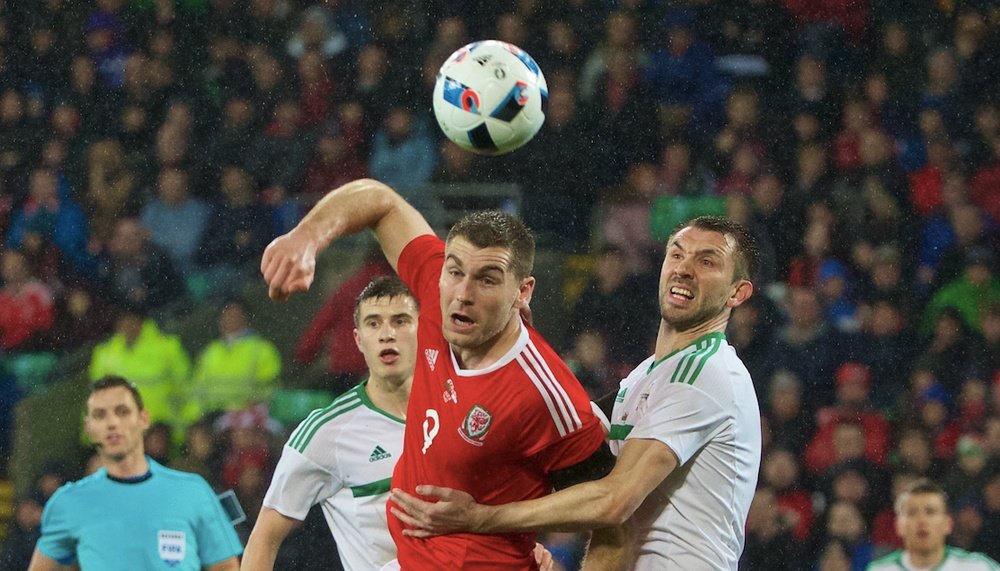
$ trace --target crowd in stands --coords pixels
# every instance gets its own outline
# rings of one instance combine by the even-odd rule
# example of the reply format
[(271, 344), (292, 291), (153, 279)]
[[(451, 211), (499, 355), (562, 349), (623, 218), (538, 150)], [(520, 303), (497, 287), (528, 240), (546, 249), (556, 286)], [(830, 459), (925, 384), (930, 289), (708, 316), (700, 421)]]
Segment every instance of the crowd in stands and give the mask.
[[(268, 240), (291, 227), (327, 189), (367, 175), (393, 185), (418, 207), (432, 202), (427, 183), (516, 182), (524, 191), (522, 213), (545, 250), (593, 256), (593, 278), (568, 309), (563, 354), (595, 397), (608, 390), (649, 351), (658, 322), (654, 292), (662, 242), (676, 223), (697, 214), (726, 214), (748, 225), (762, 246), (763, 262), (754, 297), (734, 314), (728, 337), (752, 372), (764, 416), (765, 443), (759, 490), (748, 521), (743, 569), (862, 569), (871, 558), (898, 546), (891, 506), (893, 491), (922, 476), (944, 484), (957, 522), (951, 542), (1000, 559), (1000, 7), (990, 0), (581, 0), (466, 2), (427, 0), (113, 0), (0, 2), (0, 347), (7, 363), (41, 352), (91, 351), (90, 376), (114, 372), (138, 383), (157, 425), (146, 444), (149, 454), (235, 490), (252, 518), (259, 505), (284, 434), (259, 405), (279, 382), (282, 361), (311, 361), (328, 347), (332, 391), (363, 377), (348, 331), (354, 290), (387, 267), (370, 259), (284, 355), (253, 331), (238, 297)], [(487, 159), (464, 152), (442, 137), (429, 111), (436, 70), (452, 51), (479, 38), (501, 38), (525, 49), (540, 63), (550, 89), (546, 124), (533, 142), (511, 155)], [(159, 320), (207, 301), (219, 308), (219, 337), (193, 358)], [(20, 497), (0, 568), (26, 549), (49, 489), (40, 487)], [(23, 389), (9, 376), (1, 392), (0, 465), (9, 457), (11, 403)], [(551, 547), (569, 569), (580, 553), (578, 536), (551, 536)], [(75, 477), (83, 471), (64, 466), (51, 477)]]

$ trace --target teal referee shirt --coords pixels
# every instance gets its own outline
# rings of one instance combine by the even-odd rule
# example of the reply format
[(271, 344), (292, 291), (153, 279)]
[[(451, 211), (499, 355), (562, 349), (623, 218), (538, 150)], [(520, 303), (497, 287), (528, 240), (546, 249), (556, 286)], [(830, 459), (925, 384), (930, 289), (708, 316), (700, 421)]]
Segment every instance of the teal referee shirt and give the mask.
[(86, 478), (62, 486), (46, 504), (41, 523), (42, 535), (36, 546), (42, 554), (65, 564), (77, 562), (82, 570), (150, 570), (195, 571), (241, 554), (242, 547), (233, 526), (212, 489), (201, 476), (166, 468), (147, 457), (150, 469), (147, 474), (128, 481), (110, 477), (104, 467)]

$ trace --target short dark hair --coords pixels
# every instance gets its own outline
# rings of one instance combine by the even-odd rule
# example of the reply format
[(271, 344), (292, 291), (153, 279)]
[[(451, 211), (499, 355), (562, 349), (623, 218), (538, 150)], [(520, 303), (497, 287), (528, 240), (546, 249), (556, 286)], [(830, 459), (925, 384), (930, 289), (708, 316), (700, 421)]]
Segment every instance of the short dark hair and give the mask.
[(508, 249), (512, 253), (511, 270), (518, 279), (526, 278), (532, 274), (535, 251), (535, 240), (531, 232), (519, 218), (500, 210), (486, 210), (472, 213), (464, 216), (452, 226), (447, 236), (447, 243), (458, 237), (464, 238), (477, 248), (500, 247)]
[(923, 495), (927, 494), (940, 496), (947, 509), (948, 499), (947, 494), (940, 485), (926, 478), (921, 478), (912, 483), (903, 490), (897, 497), (894, 504), (894, 510), (897, 515), (901, 513), (903, 508), (903, 504), (911, 495)]
[(135, 384), (120, 376), (108, 375), (99, 379), (91, 384), (89, 396), (99, 391), (117, 387), (121, 387), (127, 389), (132, 395), (139, 411), (144, 410), (144, 404), (140, 393)]
[(668, 239), (668, 245), (677, 233), (686, 228), (691, 227), (719, 233), (734, 240), (736, 244), (735, 253), (735, 259), (734, 278), (738, 280), (742, 279), (753, 280), (757, 273), (759, 264), (759, 248), (756, 240), (746, 227), (728, 218), (717, 216), (701, 216), (678, 225)]
[(411, 298), (419, 311), (419, 302), (403, 281), (396, 275), (374, 277), (365, 287), (357, 297), (353, 317), (356, 326), (360, 324), (360, 308), (362, 303), (370, 299), (404, 297)]

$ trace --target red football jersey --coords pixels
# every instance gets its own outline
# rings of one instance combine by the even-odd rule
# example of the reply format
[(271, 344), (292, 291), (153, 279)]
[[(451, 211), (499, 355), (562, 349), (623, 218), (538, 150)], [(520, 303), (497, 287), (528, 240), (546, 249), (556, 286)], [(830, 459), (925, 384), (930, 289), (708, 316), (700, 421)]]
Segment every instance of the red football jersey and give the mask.
[[(461, 370), (442, 332), (439, 280), (444, 260), (444, 243), (435, 236), (422, 236), (409, 243), (401, 254), (397, 270), (419, 300), (421, 307), (418, 332), (418, 352), (407, 416), (403, 452), (394, 471), (392, 485), (414, 495), (416, 485), (427, 484), (465, 490), (482, 504), (500, 504), (540, 497), (552, 491), (546, 474), (577, 464), (592, 455), (605, 439), (602, 427), (593, 414), (587, 394), (563, 361), (539, 334), (523, 322), (519, 339), (504, 357), (484, 370)], [(536, 534), (522, 533), (489, 535), (455, 534), (419, 540), (402, 535), (403, 524), (389, 513), (389, 527), (398, 549), (398, 558), (403, 571), (480, 570), (537, 570), (532, 553)]]

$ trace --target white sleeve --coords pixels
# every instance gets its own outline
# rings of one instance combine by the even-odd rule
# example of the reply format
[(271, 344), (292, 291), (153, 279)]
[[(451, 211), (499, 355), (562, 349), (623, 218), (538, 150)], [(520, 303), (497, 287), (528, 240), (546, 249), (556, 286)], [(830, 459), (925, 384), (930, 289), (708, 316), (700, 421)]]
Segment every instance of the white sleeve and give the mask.
[(283, 449), (281, 457), (277, 465), (270, 485), (264, 498), (263, 505), (271, 508), (286, 516), (300, 521), (304, 520), (310, 508), (337, 493), (344, 486), (339, 477), (326, 468), (317, 464), (297, 450), (286, 445)]
[(680, 465), (684, 464), (716, 434), (719, 428), (730, 416), (716, 400), (695, 386), (684, 383), (669, 383), (658, 387), (650, 393), (646, 407), (646, 413), (638, 420), (626, 439), (652, 439), (664, 443), (677, 455)]

